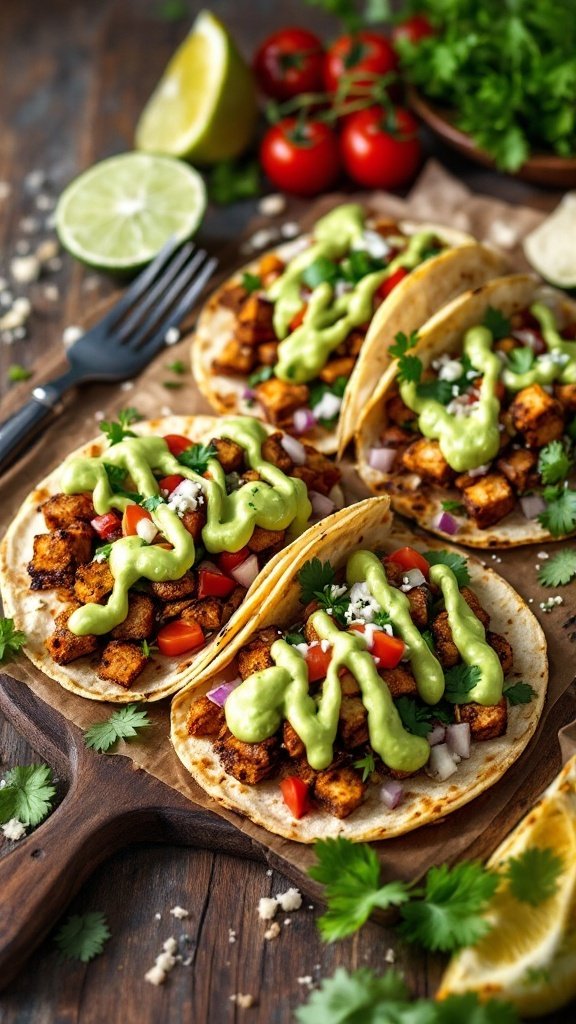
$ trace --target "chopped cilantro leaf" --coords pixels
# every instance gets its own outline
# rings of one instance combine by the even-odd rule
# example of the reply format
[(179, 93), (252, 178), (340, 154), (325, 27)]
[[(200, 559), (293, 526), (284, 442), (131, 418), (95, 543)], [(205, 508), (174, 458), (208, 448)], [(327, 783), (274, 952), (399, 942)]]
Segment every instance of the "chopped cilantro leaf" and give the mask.
[(141, 643), (141, 648), (143, 655), (147, 658), (151, 658), (152, 652), (158, 650), (157, 645), (153, 644), (151, 645), (145, 638)]
[(376, 769), (375, 759), (373, 754), (370, 751), (366, 756), (353, 762), (353, 767), (359, 770), (362, 769), (362, 781), (366, 782)]
[(383, 627), (387, 625), (391, 625), (392, 621), (390, 615), (382, 609), (381, 610), (374, 612), (373, 619), (374, 624)]
[(102, 952), (105, 943), (111, 936), (105, 916), (99, 912), (90, 912), (83, 915), (70, 915), (55, 936), (55, 941), (62, 955), (68, 959), (77, 959), (85, 964)]
[(303, 634), (303, 633), (294, 631), (284, 634), (283, 639), (291, 645), (298, 645), (307, 642)]
[(443, 564), (448, 566), (454, 573), (460, 588), (470, 583), (470, 575), (468, 569), (466, 558), (454, 552), (442, 549), (443, 550), (430, 550), (423, 553), (430, 565)]
[(11, 364), (8, 368), (7, 374), (9, 383), (14, 383), (28, 380), (32, 375), (32, 371), (19, 364)]
[(258, 160), (250, 160), (248, 161), (224, 161), (215, 165), (209, 175), (208, 182), (208, 190), (210, 199), (218, 205), (227, 205), (237, 201), (251, 198), (260, 194), (261, 190), (260, 170)]
[(248, 293), (252, 293), (261, 289), (262, 289), (263, 285), (261, 278), (257, 275), (245, 271), (242, 276), (242, 286)]
[(399, 332), (395, 335), (395, 339), (388, 349), (389, 354), (395, 358), (399, 359), (406, 354), (409, 349), (414, 347), (418, 343), (419, 339), (417, 332), (413, 331), (408, 337), (404, 332)]
[(547, 507), (538, 515), (538, 521), (549, 531), (552, 536), (558, 537), (571, 532), (576, 528), (576, 491), (560, 486), (548, 487), (544, 490), (544, 497)]
[(14, 618), (0, 618), (0, 662), (7, 660), (14, 654), (18, 652), (22, 646), (26, 643), (27, 638), (26, 633), (15, 628)]
[(126, 437), (132, 437), (136, 436), (133, 431), (129, 430), (129, 426), (142, 419), (142, 415), (133, 407), (129, 407), (119, 411), (117, 421), (108, 421), (102, 420), (99, 425), (101, 430), (107, 437), (111, 445), (117, 444)]
[(546, 445), (540, 452), (538, 462), (538, 471), (544, 484), (551, 485), (558, 483), (566, 479), (574, 462), (566, 451), (561, 441), (555, 440)]
[(113, 544), (110, 543), (100, 546), (95, 549), (93, 560), (97, 561), (101, 561), (108, 560), (112, 549), (112, 545)]
[(274, 370), (273, 366), (266, 365), (259, 368), (247, 377), (248, 386), (252, 388), (256, 386), (257, 384), (262, 383), (270, 379), (274, 376)]
[(209, 460), (217, 456), (217, 448), (212, 444), (194, 444), (180, 453), (177, 457), (178, 462), (199, 475), (202, 475), (207, 469)]
[(187, 372), (186, 366), (182, 360), (177, 360), (166, 364), (166, 369), (175, 374), (182, 376)]
[(27, 826), (36, 826), (44, 820), (52, 808), (52, 801), (56, 791), (53, 781), (51, 768), (45, 764), (34, 764), (25, 766), (16, 766), (7, 772), (4, 779), (5, 785), (0, 788), (0, 824), (15, 818)]
[(419, 704), (414, 698), (405, 695), (396, 699), (394, 703), (406, 730), (414, 735), (425, 737), (432, 731), (433, 727), (432, 723), (433, 709)]
[(564, 866), (562, 859), (550, 847), (529, 847), (516, 857), (511, 857), (506, 863), (504, 873), (508, 880), (511, 893), (517, 900), (536, 906), (546, 901), (557, 891), (559, 878)]
[(452, 389), (455, 385), (449, 381), (436, 378), (419, 382), (417, 388), (417, 393), (419, 397), (426, 399), (431, 399), (436, 401), (443, 405), (447, 405), (451, 400), (453, 396)]
[(430, 650), (435, 654), (435, 643), (433, 634), (430, 629), (427, 629), (422, 632), (422, 636)]
[(357, 283), (364, 277), (372, 273), (377, 272), (383, 269), (385, 265), (383, 261), (372, 257), (366, 250), (351, 250), (347, 257), (342, 263), (340, 269), (345, 280), (353, 284)]
[(504, 687), (503, 694), (511, 706), (530, 703), (536, 695), (536, 692), (531, 685), (521, 681), (519, 681)]
[(183, 382), (179, 380), (166, 380), (161, 383), (163, 387), (169, 390), (175, 390), (179, 389), (183, 387)]
[(469, 694), (474, 688), (480, 679), (481, 672), (479, 666), (472, 666), (461, 663), (445, 671), (445, 699), (451, 703), (459, 703), (466, 702)]
[(556, 553), (541, 566), (538, 572), (538, 582), (545, 587), (555, 587), (569, 584), (576, 575), (576, 548), (564, 548)]
[(443, 510), (450, 513), (458, 514), (462, 514), (464, 511), (464, 507), (462, 503), (456, 500), (444, 500), (441, 504)]
[(329, 561), (325, 562), (321, 562), (319, 558), (314, 558), (305, 563), (297, 574), (301, 590), (301, 603), (306, 604), (313, 600), (317, 592), (323, 592), (324, 588), (333, 584), (335, 575), (335, 571)]
[(420, 899), (411, 901), (401, 908), (403, 922), (399, 928), (400, 934), (408, 941), (431, 951), (451, 952), (464, 946), (474, 944), (490, 930), (490, 923), (481, 915), (486, 909), (499, 884), (498, 876), (485, 869), (479, 861), (463, 861), (451, 867), (444, 865), (433, 867), (428, 871)]
[(138, 730), (151, 724), (146, 711), (141, 709), (137, 703), (126, 705), (114, 712), (109, 719), (95, 724), (83, 733), (86, 746), (100, 752), (106, 752), (111, 749), (120, 738), (129, 738), (137, 735)]
[(483, 326), (487, 328), (491, 333), (495, 341), (500, 340), (510, 335), (511, 329), (511, 325), (510, 320), (503, 315), (498, 309), (488, 306), (483, 321)]
[(399, 358), (398, 379), (399, 383), (408, 382), (419, 382), (422, 374), (422, 362), (417, 356), (411, 355), (406, 355)]
[(140, 504), (144, 508), (148, 511), (151, 512), (155, 511), (160, 505), (165, 504), (164, 498), (159, 495), (156, 495), (142, 500)]
[(348, 593), (339, 596), (332, 594), (332, 585), (326, 585), (322, 591), (316, 591), (313, 596), (320, 608), (324, 609), (333, 616), (338, 623), (343, 626), (347, 626), (346, 614), (350, 601)]
[(301, 275), (301, 279), (302, 283), (312, 290), (322, 283), (334, 284), (339, 275), (339, 269), (336, 263), (324, 256), (319, 256), (310, 264), (305, 269)]
[(507, 363), (510, 370), (516, 374), (523, 374), (529, 371), (533, 365), (535, 360), (535, 353), (530, 347), (514, 348), (507, 355)]

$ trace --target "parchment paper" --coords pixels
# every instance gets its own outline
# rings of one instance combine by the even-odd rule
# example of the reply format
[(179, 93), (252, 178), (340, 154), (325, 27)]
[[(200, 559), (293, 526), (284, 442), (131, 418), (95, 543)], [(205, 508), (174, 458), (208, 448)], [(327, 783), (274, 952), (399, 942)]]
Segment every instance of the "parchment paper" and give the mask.
[[(530, 604), (547, 634), (550, 662), (550, 683), (545, 711), (534, 739), (518, 763), (497, 784), (471, 804), (439, 823), (378, 846), (389, 874), (413, 878), (433, 863), (453, 858), (464, 852), (488, 853), (522, 815), (561, 766), (558, 730), (576, 718), (576, 697), (573, 690), (576, 646), (570, 638), (576, 627), (563, 628), (576, 611), (575, 584), (561, 590), (565, 603), (546, 614), (538, 607), (551, 593), (537, 584), (535, 565), (540, 551), (553, 552), (556, 545), (545, 545), (537, 550), (527, 548), (485, 555), (488, 565), (505, 575)], [(166, 364), (177, 358), (189, 363), (189, 340), (184, 340), (161, 354), (131, 386), (88, 386), (68, 402), (62, 414), (45, 433), (41, 440), (4, 476), (2, 491), (2, 533), (27, 492), (53, 467), (62, 461), (68, 451), (98, 433), (96, 414), (114, 417), (119, 409), (132, 404), (145, 416), (173, 413), (190, 414), (211, 411), (188, 375), (182, 388), (173, 392), (162, 387)], [(521, 239), (540, 222), (544, 214), (472, 193), (433, 161), (428, 164), (406, 200), (382, 193), (370, 196), (370, 205), (386, 215), (432, 220), (472, 232), (478, 239), (500, 244), (510, 254), (513, 268), (527, 269), (521, 250)], [(197, 804), (223, 816), (281, 856), (303, 868), (313, 860), (311, 850), (270, 835), (234, 813), (215, 808), (207, 797), (190, 779), (169, 745), (169, 702), (149, 708), (153, 726), (133, 742), (120, 744), (117, 752), (129, 756), (135, 764), (191, 798)], [(77, 698), (35, 670), (23, 656), (3, 668), (82, 729), (109, 716), (112, 707)], [(355, 197), (332, 195), (306, 208), (299, 220), (305, 230), (328, 208)], [(239, 239), (221, 265), (221, 272), (212, 285), (247, 259), (239, 255)], [(576, 750), (576, 722), (562, 732), (564, 757)], [(367, 494), (349, 462), (343, 469), (358, 498)], [(303, 207), (297, 203), (282, 214), (281, 221), (292, 219)], [(248, 234), (264, 224), (270, 229), (280, 220), (255, 221)], [(56, 367), (42, 366), (38, 380), (45, 380)], [(366, 202), (366, 193), (357, 198)]]

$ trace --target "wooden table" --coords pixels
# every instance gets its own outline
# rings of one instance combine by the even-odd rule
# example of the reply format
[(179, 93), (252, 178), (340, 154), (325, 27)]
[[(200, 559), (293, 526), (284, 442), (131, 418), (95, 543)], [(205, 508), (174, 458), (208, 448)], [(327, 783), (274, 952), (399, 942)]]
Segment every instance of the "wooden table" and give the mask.
[[(140, 845), (118, 854), (98, 869), (73, 902), (69, 912), (103, 911), (113, 932), (103, 954), (88, 965), (59, 961), (51, 938), (42, 945), (19, 976), (0, 997), (0, 1019), (6, 1024), (131, 1022), (186, 1021), (208, 1024), (257, 1021), (261, 1024), (289, 1024), (294, 1009), (308, 994), (310, 980), (331, 975), (339, 963), (352, 970), (365, 965), (381, 972), (393, 956), (415, 993), (433, 993), (442, 963), (432, 958), (410, 956), (390, 931), (371, 923), (352, 939), (327, 948), (318, 939), (315, 923), (317, 912), (305, 901), (300, 912), (281, 915), (282, 931), (277, 939), (266, 943), (256, 910), (259, 897), (286, 890), (288, 881), (261, 864), (199, 850)], [(1, 0), (0, 37), (3, 43), (0, 67), (0, 183), (0, 240), (3, 254), (0, 276), (8, 280), (10, 259), (54, 233), (46, 223), (53, 198), (74, 175), (97, 160), (130, 148), (136, 117), (173, 50), (202, 4), (188, 0), (190, 18), (170, 19), (166, 14), (180, 5), (157, 0), (66, 0)], [(13, 291), (31, 296), (33, 310), (27, 339), (0, 345), (0, 388), (7, 395), (7, 367), (14, 362), (36, 368), (60, 349), (64, 327), (84, 320), (85, 314), (112, 290), (113, 284), (64, 255), (37, 283)], [(212, 9), (226, 21), (246, 55), (273, 28), (303, 21), (327, 34), (334, 32), (334, 23), (296, 0), (284, 0), (281, 8), (267, 0), (212, 0)], [(473, 188), (514, 201), (552, 208), (559, 196), (486, 172), (441, 150), (436, 153)], [(188, 934), (189, 965), (176, 967), (163, 987), (157, 990), (143, 981), (167, 937)], [(244, 203), (230, 209), (209, 211), (201, 236), (213, 249), (239, 231), (254, 212), (255, 204)], [(0, 719), (0, 770), (36, 760), (33, 752), (4, 719)], [(257, 1006), (244, 1010), (229, 999), (237, 992), (254, 995)], [(169, 912), (177, 903), (190, 911), (188, 919), (177, 921)], [(2, 408), (7, 412), (20, 395), (14, 389)], [(549, 1019), (558, 1023), (573, 1019), (568, 1010)], [(0, 856), (9, 845), (0, 841)], [(27, 385), (19, 385), (22, 401)]]

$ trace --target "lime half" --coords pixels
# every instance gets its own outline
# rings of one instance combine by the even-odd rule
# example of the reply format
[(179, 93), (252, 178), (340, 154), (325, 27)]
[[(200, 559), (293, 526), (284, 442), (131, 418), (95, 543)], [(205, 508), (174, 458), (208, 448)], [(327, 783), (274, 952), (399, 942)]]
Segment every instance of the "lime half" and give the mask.
[(191, 236), (198, 226), (206, 206), (205, 188), (201, 177), (194, 169), (176, 159), (140, 153), (127, 153), (100, 162), (74, 180), (61, 196), (56, 209), (56, 227), (62, 245), (84, 263), (104, 269), (124, 271), (136, 268), (150, 261), (172, 236), (181, 241)]
[(527, 236), (524, 242), (524, 252), (531, 265), (550, 283), (562, 288), (576, 288), (576, 249), (574, 242), (576, 235), (576, 191), (565, 195), (552, 214)]
[(257, 114), (256, 92), (251, 72), (237, 51), (224, 26), (209, 12), (203, 11), (198, 16), (190, 33), (173, 56), (141, 116), (136, 129), (136, 147), (147, 152), (162, 153), (208, 164), (235, 157), (244, 150), (253, 137)]

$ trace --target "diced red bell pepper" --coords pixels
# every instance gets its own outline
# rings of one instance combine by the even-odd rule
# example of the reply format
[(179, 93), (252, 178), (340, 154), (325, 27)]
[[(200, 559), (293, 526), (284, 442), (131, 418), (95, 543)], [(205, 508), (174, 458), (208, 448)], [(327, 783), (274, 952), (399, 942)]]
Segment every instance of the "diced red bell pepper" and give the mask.
[(122, 523), (119, 515), (115, 512), (110, 512), (97, 516), (91, 520), (91, 525), (102, 540), (111, 541), (120, 537), (122, 530)]
[(289, 331), (292, 332), (302, 325), (308, 307), (306, 302), (297, 313), (293, 317), (290, 322), (289, 327)]
[(158, 482), (159, 486), (162, 491), (166, 491), (169, 495), (185, 478), (183, 476), (176, 474), (171, 474), (162, 478)]
[(226, 574), (230, 574), (233, 570), (243, 563), (250, 555), (250, 550), (248, 547), (244, 547), (236, 552), (223, 552), (219, 555), (217, 560), (219, 568)]
[(205, 597), (227, 597), (234, 589), (237, 585), (235, 580), (215, 569), (207, 568), (200, 568), (198, 572), (199, 579), (198, 590), (198, 597), (201, 599)]
[(165, 440), (172, 455), (176, 457), (184, 451), (192, 446), (193, 442), (188, 438), (181, 435), (173, 435), (165, 435), (163, 439)]
[(125, 536), (130, 536), (137, 535), (137, 524), (144, 519), (151, 520), (151, 516), (148, 510), (136, 504), (132, 504), (127, 506), (124, 512), (122, 523), (122, 531)]
[(309, 682), (313, 682), (325, 679), (326, 677), (332, 654), (332, 649), (329, 647), (327, 651), (323, 651), (319, 643), (317, 646), (310, 647), (306, 654), (306, 660), (308, 672)]
[(309, 793), (307, 784), (297, 776), (288, 776), (280, 781), (280, 787), (284, 801), (295, 818), (300, 819), (309, 809)]
[(160, 629), (157, 636), (157, 645), (161, 654), (171, 657), (178, 656), (196, 648), (204, 644), (204, 634), (200, 625), (195, 622), (186, 622), (180, 619), (169, 623)]
[[(405, 653), (406, 649), (406, 645), (400, 638), (389, 635), (385, 630), (374, 630), (372, 645), (369, 650), (372, 656), (378, 659), (379, 663), (378, 668), (391, 669), (397, 667)], [(350, 626), (351, 630), (361, 633), (365, 633), (365, 628), (363, 624), (358, 623)]]
[(413, 548), (408, 545), (386, 556), (384, 562), (392, 562), (406, 571), (413, 569), (419, 569), (427, 580), (429, 575), (430, 565), (425, 557)]
[(376, 292), (376, 296), (383, 302), (393, 290), (410, 272), (404, 267), (398, 267), (394, 272), (381, 283)]

